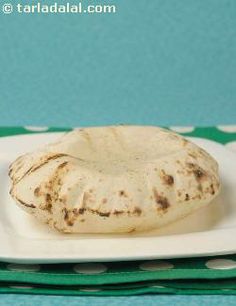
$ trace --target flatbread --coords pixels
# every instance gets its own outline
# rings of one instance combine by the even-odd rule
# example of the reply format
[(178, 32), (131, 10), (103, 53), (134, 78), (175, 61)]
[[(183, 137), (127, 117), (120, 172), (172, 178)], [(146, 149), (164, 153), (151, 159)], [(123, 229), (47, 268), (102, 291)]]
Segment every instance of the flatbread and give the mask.
[(167, 130), (151, 126), (107, 126), (78, 129), (64, 135), (57, 142), (47, 145), (40, 150), (20, 157), (10, 165), (9, 175), (12, 181), (11, 195), (20, 207), (38, 219), (61, 232), (72, 233), (115, 233), (141, 231), (157, 228), (181, 218), (208, 204), (219, 193), (220, 187), (217, 162), (205, 151), (179, 135)]

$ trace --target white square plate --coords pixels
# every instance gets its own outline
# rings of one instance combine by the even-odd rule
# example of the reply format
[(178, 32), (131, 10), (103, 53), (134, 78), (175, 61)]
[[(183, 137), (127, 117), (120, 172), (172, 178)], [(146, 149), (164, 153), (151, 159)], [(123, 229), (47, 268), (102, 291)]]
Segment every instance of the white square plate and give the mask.
[(0, 138), (0, 206), (1, 210), (0, 219), (0, 260), (19, 263), (48, 263), (71, 262), (111, 261), (189, 257), (236, 253), (236, 155), (228, 150), (222, 145), (212, 141), (198, 138), (191, 138), (192, 141), (204, 148), (219, 162), (222, 185), (222, 191), (220, 195), (213, 203), (190, 216), (183, 219), (161, 229), (149, 232), (123, 235), (78, 235), (60, 234), (39, 223), (32, 217), (17, 207), (9, 195), (8, 167), (13, 160), (20, 155), (33, 150), (42, 145), (57, 139), (60, 133), (46, 133), (40, 134), (14, 136)]

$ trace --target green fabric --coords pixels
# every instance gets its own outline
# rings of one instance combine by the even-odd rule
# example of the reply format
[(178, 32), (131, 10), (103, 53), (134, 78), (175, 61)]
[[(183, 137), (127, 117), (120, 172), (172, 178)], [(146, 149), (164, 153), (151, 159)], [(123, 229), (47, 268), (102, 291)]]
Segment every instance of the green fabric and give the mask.
[[(159, 260), (149, 261), (113, 262), (101, 263), (80, 264), (76, 263), (64, 264), (55, 264), (25, 265), (6, 263), (0, 263), (0, 293), (54, 294), (67, 295), (127, 295), (153, 293), (178, 294), (236, 294), (236, 255), (219, 256), (196, 258)], [(217, 141), (223, 144), (227, 144), (232, 143), (235, 148), (236, 138), (236, 129), (231, 128), (230, 132), (226, 132), (227, 128), (223, 128), (212, 127), (202, 128), (198, 127), (182, 134), (189, 136), (203, 137)], [(45, 128), (39, 129), (30, 127), (26, 128), (20, 127), (0, 127), (0, 136), (10, 136), (29, 133), (35, 133), (40, 131), (49, 132), (69, 131), (71, 129), (55, 128)], [(215, 262), (216, 258), (221, 261)], [(166, 268), (162, 264), (166, 263)]]

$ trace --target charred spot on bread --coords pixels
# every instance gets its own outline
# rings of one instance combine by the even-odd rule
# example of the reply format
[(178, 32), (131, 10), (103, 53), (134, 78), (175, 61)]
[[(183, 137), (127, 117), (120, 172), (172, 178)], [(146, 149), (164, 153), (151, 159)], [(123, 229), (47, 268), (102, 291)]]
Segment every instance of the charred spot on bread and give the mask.
[(160, 205), (163, 210), (166, 210), (170, 205), (168, 199), (164, 196), (160, 195), (155, 187), (153, 187), (153, 190), (154, 198), (157, 204)]

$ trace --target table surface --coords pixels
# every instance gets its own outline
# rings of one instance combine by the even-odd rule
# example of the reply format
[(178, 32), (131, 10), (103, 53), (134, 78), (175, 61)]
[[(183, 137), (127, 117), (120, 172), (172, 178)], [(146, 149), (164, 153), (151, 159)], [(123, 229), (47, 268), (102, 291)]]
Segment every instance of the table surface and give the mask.
[[(34, 125), (67, 126), (102, 125), (122, 123), (168, 125), (203, 125), (236, 124), (236, 17), (236, 0), (152, 0), (148, 1), (120, 0), (112, 2), (117, 4), (117, 13), (112, 15), (22, 15), (14, 13), (10, 15), (0, 14), (0, 71), (0, 125)], [(67, 305), (68, 301), (73, 305), (128, 305), (164, 305), (177, 304), (194, 306), (202, 304), (219, 305), (236, 305), (236, 296), (151, 296), (97, 298), (93, 297), (59, 297), (18, 295), (0, 295), (0, 305), (30, 305), (38, 303), (42, 305)], [(93, 3), (104, 3), (94, 0)]]
[(152, 306), (156, 305), (161, 306), (171, 305), (192, 306), (204, 305), (217, 306), (221, 305), (230, 306), (235, 306), (236, 302), (236, 298), (233, 296), (183, 296), (149, 295), (142, 296), (122, 297), (77, 297), (44, 296), (36, 295), (38, 296), (26, 295), (16, 295), (11, 294), (7, 295), (0, 295), (0, 306), (10, 306), (14, 305), (21, 306), (40, 305), (41, 306), (62, 306), (66, 305), (75, 306), (94, 306), (102, 306), (106, 305), (113, 306), (134, 306), (132, 305), (141, 306), (145, 305)]

